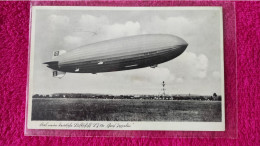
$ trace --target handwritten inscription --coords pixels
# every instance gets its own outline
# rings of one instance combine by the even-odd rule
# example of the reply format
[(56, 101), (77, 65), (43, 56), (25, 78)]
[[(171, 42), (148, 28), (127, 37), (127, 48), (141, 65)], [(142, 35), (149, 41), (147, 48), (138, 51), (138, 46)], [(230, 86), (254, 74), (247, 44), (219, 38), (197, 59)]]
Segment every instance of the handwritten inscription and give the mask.
[(114, 122), (108, 123), (103, 123), (99, 122), (95, 123), (75, 122), (68, 123), (58, 122), (41, 122), (39, 126), (42, 127), (48, 128), (67, 129), (118, 129), (131, 128), (131, 126), (135, 123), (112, 123)]

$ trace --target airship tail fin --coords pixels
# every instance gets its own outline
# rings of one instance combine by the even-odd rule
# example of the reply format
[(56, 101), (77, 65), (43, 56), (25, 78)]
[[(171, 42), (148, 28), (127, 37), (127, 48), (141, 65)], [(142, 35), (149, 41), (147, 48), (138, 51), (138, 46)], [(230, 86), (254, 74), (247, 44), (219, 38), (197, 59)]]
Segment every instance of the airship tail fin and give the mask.
[(65, 76), (66, 72), (63, 72), (55, 70), (53, 72), (53, 77), (61, 79), (61, 78)]
[(58, 56), (62, 55), (62, 54), (66, 53), (66, 50), (57, 50), (59, 51), (54, 51), (53, 54), (52, 58), (54, 59), (55, 58)]

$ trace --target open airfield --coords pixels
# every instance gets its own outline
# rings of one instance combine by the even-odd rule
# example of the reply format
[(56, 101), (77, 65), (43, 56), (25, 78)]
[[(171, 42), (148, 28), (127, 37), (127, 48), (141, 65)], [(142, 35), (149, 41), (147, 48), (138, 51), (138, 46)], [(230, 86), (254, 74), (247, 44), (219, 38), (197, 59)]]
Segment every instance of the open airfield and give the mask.
[(221, 122), (221, 101), (181, 100), (156, 100), (124, 99), (97, 99), (75, 98), (33, 98), (32, 103), (32, 120), (69, 121), (173, 121), (206, 122)]

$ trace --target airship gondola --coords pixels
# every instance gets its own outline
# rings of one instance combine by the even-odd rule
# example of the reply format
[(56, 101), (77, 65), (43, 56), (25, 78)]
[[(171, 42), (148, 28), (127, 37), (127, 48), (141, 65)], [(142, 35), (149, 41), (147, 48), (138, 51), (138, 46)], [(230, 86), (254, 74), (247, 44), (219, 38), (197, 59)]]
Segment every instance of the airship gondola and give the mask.
[(66, 72), (73, 73), (91, 73), (95, 74), (97, 73), (119, 71), (142, 68), (146, 67), (150, 67), (154, 68), (159, 64), (166, 62), (175, 58), (184, 52), (188, 45), (186, 41), (179, 37), (173, 35), (165, 34), (149, 34), (145, 35), (140, 35), (125, 37), (98, 42), (91, 44), (85, 45), (69, 51), (61, 50), (53, 52), (53, 60), (43, 63), (53, 70), (53, 76), (60, 78), (64, 76)]

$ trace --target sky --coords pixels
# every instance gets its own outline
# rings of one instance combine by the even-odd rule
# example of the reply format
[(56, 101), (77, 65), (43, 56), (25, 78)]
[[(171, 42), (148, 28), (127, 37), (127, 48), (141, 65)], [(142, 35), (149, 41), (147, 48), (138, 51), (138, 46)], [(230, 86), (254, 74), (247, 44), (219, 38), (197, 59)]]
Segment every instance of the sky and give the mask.
[[(166, 94), (192, 94), (211, 95), (214, 93), (221, 94), (221, 63), (220, 59), (221, 39), (221, 29), (220, 14), (219, 10), (122, 10), (79, 10), (59, 9), (55, 10), (45, 9), (37, 9), (35, 15), (35, 22), (32, 27), (35, 28), (34, 43), (32, 47), (34, 50), (34, 54), (33, 75), (33, 94), (72, 93), (88, 93), (111, 94), (121, 95), (122, 94), (162, 94), (162, 81), (166, 82)], [(62, 50), (72, 50), (80, 46), (100, 41), (105, 40), (141, 34), (170, 34), (178, 36), (184, 39), (189, 44), (185, 52), (178, 57), (165, 63), (159, 64), (157, 68), (144, 68), (132, 70), (114, 72), (93, 74), (87, 74), (67, 73), (64, 77), (60, 79), (52, 77), (52, 70), (46, 67), (43, 63), (51, 60), (53, 51)]]

